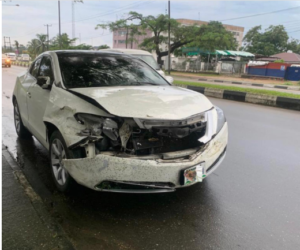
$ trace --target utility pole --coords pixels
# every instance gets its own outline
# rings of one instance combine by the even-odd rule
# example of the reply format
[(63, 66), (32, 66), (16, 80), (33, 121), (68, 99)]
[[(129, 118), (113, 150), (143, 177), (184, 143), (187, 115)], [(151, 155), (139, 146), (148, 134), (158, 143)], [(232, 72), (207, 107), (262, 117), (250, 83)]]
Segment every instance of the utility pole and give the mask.
[(53, 26), (51, 25), (47, 24), (43, 26), (47, 26), (47, 50), (49, 50), (49, 27)]
[(61, 27), (60, 12), (60, 1), (58, 1), (58, 8), (59, 22), (59, 47), (61, 50)]
[(6, 50), (6, 47), (7, 49), (6, 44), (10, 45), (8, 46), (10, 49), (10, 51), (12, 51), (10, 37), (5, 37), (4, 35), (4, 47)]
[(169, 18), (168, 31), (168, 74), (170, 75), (171, 62), (170, 43), (170, 0), (168, 2), (168, 14)]

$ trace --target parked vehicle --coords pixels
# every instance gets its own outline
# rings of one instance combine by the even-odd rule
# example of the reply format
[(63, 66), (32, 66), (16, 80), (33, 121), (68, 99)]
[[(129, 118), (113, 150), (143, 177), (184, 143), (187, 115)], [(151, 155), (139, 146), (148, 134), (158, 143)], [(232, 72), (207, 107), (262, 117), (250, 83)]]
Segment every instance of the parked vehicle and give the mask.
[(225, 157), (228, 137), (227, 123), (223, 111), (214, 105), (203, 95), (188, 89), (173, 86), (151, 67), (140, 59), (121, 53), (67, 50), (46, 52), (38, 56), (26, 73), (17, 77), (13, 97), (15, 126), (17, 134), (21, 137), (35, 136), (49, 151), (50, 165), (54, 181), (60, 191), (69, 191), (76, 182), (94, 190), (112, 192), (171, 192), (183, 187), (188, 187), (204, 179), (218, 167)]
[(157, 63), (152, 54), (147, 51), (142, 50), (128, 49), (104, 49), (100, 51), (104, 51), (117, 52), (131, 55), (135, 57), (137, 57), (143, 60), (158, 72), (171, 83), (173, 83), (174, 79), (170, 76), (166, 76), (164, 72)]
[(10, 58), (9, 58), (4, 54), (2, 54), (2, 68), (3, 66), (6, 67), (11, 67), (11, 62)]
[(29, 54), (21, 54), (19, 57), (20, 62), (21, 61), (28, 62), (30, 61), (30, 57)]
[(12, 61), (16, 61), (16, 60), (17, 57), (15, 53), (6, 53), (5, 55)]

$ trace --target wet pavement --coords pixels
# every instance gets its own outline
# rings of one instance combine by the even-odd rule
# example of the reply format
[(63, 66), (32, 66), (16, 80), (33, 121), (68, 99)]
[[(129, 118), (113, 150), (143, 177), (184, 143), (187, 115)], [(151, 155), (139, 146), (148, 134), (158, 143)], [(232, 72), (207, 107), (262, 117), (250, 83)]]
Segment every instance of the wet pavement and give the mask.
[(101, 193), (79, 187), (69, 195), (64, 195), (57, 192), (51, 178), (47, 151), (34, 139), (28, 140), (19, 140), (14, 132), (11, 98), (15, 77), (23, 68), (12, 66), (12, 69), (3, 69), (3, 142), (20, 164), (26, 177), (35, 190), (44, 200), (50, 213), (62, 226), (77, 249), (274, 249), (297, 249), (300, 245), (300, 180), (300, 112), (211, 98), (213, 103), (224, 109), (229, 125), (229, 140), (227, 156), (220, 168), (201, 183), (190, 188), (179, 190), (173, 193), (140, 195)]

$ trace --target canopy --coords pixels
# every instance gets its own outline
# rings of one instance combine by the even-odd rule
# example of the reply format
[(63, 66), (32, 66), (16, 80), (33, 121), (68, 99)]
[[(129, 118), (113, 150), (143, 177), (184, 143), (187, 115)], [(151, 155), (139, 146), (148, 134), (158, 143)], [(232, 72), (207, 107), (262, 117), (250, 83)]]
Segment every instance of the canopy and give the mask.
[(215, 50), (215, 52), (210, 52), (212, 51), (205, 50), (195, 47), (183, 47), (182, 50), (182, 52), (189, 56), (200, 55), (198, 54), (205, 55), (209, 55), (207, 54), (214, 55), (232, 56), (251, 57), (255, 57), (255, 55), (251, 53), (243, 51), (222, 50)]
[(255, 55), (251, 53), (243, 51), (235, 51), (227, 50), (225, 51), (229, 54), (228, 55), (234, 56), (249, 57), (255, 57)]

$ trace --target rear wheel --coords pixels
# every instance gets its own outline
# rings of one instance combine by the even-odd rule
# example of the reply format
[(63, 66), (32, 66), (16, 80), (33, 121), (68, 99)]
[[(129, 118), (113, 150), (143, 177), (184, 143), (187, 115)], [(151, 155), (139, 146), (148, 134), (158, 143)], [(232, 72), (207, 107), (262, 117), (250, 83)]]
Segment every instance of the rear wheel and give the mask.
[(61, 134), (59, 131), (54, 131), (51, 136), (50, 141), (50, 146), (49, 150), (51, 169), (52, 175), (54, 179), (57, 188), (62, 192), (66, 192), (71, 191), (71, 190), (76, 184), (75, 180), (73, 179), (64, 167), (62, 160), (65, 159), (70, 159), (74, 158), (73, 153), (69, 151)]
[(24, 138), (28, 138), (32, 136), (32, 135), (26, 128), (23, 124), (20, 113), (17, 101), (15, 99), (14, 102), (14, 122), (16, 131), (19, 137)]

